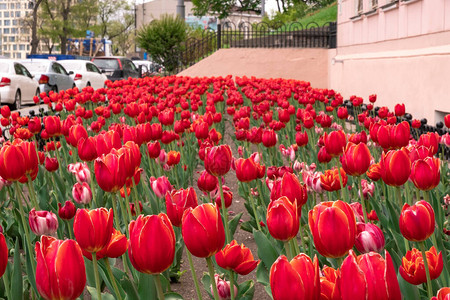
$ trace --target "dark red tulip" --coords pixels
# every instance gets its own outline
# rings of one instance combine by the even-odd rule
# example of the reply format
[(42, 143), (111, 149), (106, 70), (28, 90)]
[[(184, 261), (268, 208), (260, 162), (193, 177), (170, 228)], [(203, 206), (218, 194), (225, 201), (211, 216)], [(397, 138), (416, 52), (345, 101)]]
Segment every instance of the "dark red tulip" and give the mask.
[(332, 157), (338, 156), (343, 153), (344, 147), (345, 147), (347, 142), (345, 133), (341, 130), (339, 131), (333, 131), (329, 134), (325, 133), (324, 136), (324, 142), (327, 153)]
[(230, 170), (232, 161), (232, 154), (231, 149), (229, 145), (221, 145), (219, 146), (215, 146), (209, 149), (206, 154), (204, 164), (205, 164), (205, 168), (210, 174), (218, 177), (223, 176)]
[(181, 227), (182, 220), (183, 214), (186, 209), (190, 207), (195, 208), (198, 204), (197, 196), (194, 189), (191, 187), (187, 189), (172, 190), (172, 191), (166, 193), (165, 198), (166, 206), (167, 210), (167, 214), (173, 226)]

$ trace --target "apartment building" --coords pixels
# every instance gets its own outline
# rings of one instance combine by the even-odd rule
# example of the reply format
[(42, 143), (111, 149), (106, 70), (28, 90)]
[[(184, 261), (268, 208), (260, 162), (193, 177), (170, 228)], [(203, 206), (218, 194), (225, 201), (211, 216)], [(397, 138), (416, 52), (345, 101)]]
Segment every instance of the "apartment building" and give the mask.
[(30, 51), (31, 32), (30, 28), (23, 26), (21, 21), (27, 14), (32, 12), (33, 2), (28, 0), (0, 0), (0, 55), (10, 58), (21, 59), (26, 58), (26, 54)]

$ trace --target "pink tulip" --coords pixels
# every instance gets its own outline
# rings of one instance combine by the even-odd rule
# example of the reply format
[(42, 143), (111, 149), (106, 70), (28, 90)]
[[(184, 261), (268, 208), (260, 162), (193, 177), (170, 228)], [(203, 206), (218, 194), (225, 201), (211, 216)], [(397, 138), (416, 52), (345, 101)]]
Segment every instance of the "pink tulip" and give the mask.
[[(219, 298), (221, 300), (229, 300), (231, 299), (231, 295), (230, 282), (222, 279), (220, 277), (218, 274), (215, 274), (215, 280), (218, 292)], [(234, 288), (234, 292), (235, 298), (236, 298), (238, 291), (235, 285)], [(211, 285), (211, 293), (213, 293), (213, 290)]]
[(355, 246), (360, 253), (368, 253), (371, 251), (380, 252), (384, 249), (385, 243), (385, 239), (383, 234), (380, 228), (373, 224), (369, 223), (365, 223), (357, 222), (357, 230), (355, 242)]
[(29, 224), (31, 229), (37, 236), (46, 235), (52, 236), (57, 230), (58, 228), (58, 221), (57, 217), (53, 212), (45, 211), (37, 211), (33, 208), (29, 214)]
[(91, 189), (88, 183), (86, 182), (81, 183), (77, 182), (73, 187), (72, 192), (72, 196), (75, 202), (79, 203), (80, 204), (89, 204), (91, 201), (93, 196), (92, 193)]
[(173, 187), (169, 181), (167, 177), (163, 176), (156, 178), (152, 176), (150, 179), (150, 184), (153, 191), (156, 195), (158, 198), (162, 198), (165, 196), (166, 192), (173, 190)]
[(91, 177), (89, 168), (87, 164), (78, 162), (79, 163), (69, 164), (68, 167), (68, 171), (75, 175), (77, 180), (77, 182), (81, 183), (85, 182), (90, 183)]

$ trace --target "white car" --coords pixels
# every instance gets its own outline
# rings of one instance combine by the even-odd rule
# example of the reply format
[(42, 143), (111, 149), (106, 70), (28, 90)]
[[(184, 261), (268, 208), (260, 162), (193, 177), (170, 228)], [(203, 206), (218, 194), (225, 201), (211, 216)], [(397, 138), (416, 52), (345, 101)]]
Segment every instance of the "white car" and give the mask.
[(79, 90), (87, 86), (91, 86), (95, 89), (103, 88), (107, 79), (107, 76), (99, 70), (99, 68), (93, 63), (89, 61), (85, 60), (60, 60), (58, 61), (67, 71), (71, 71), (74, 73), (70, 75), (73, 79), (75, 83)]
[(133, 64), (138, 68), (141, 66), (143, 76), (150, 76), (155, 75), (162, 72), (163, 71), (163, 67), (160, 65), (154, 62), (146, 60), (133, 60)]
[(5, 59), (0, 59), (0, 100), (1, 104), (8, 104), (12, 110), (21, 108), (23, 104), (33, 104), (33, 96), (39, 96), (39, 84), (33, 77), (25, 66), (16, 61)]

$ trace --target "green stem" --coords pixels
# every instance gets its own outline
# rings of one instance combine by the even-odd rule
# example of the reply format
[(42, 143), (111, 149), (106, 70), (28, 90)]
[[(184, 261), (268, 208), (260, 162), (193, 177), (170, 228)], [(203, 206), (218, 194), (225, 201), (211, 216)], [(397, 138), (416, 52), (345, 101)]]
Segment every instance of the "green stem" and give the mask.
[[(301, 224), (300, 223), (299, 229), (300, 235), (300, 239), (302, 247), (303, 254), (304, 253), (306, 253), (306, 248), (303, 237), (303, 229)], [(294, 245), (296, 248), (297, 254), (300, 253), (299, 247), (297, 242), (294, 239)]]
[(28, 188), (31, 201), (33, 205), (36, 210), (40, 210), (36, 197), (36, 193), (34, 187), (32, 183), (32, 180), (29, 174), (26, 175), (28, 180), (27, 183)]
[(289, 241), (285, 241), (284, 244), (284, 246), (286, 251), (287, 257), (289, 261), (292, 260), (293, 257), (291, 252), (290, 245)]
[(249, 200), (254, 214), (257, 227), (259, 231), (263, 231), (262, 230), (260, 223), (259, 217), (256, 209), (254, 201), (253, 196), (250, 192), (249, 195)]
[(430, 274), (428, 263), (426, 256), (426, 250), (424, 242), (419, 242), (419, 246), (421, 250), (425, 268), (427, 281), (427, 287), (428, 299), (430, 299), (433, 297), (433, 293)]
[(424, 191), (423, 194), (424, 196), (424, 200), (430, 204), (431, 206), (430, 197), (430, 191)]
[(231, 269), (229, 272), (230, 278), (230, 290), (231, 300), (234, 300), (235, 299), (234, 288), (234, 273)]
[(186, 246), (186, 251), (188, 258), (189, 263), (192, 275), (194, 282), (197, 295), (198, 300), (202, 300), (202, 296), (199, 285), (198, 279), (194, 266), (192, 256)]
[(158, 299), (160, 300), (164, 300), (164, 293), (162, 287), (161, 281), (159, 276), (161, 275), (159, 274), (155, 274), (153, 275), (155, 282), (155, 284), (157, 289)]
[(125, 205), (126, 211), (128, 215), (129, 220), (127, 221), (131, 222), (133, 219), (130, 206), (129, 202), (127, 188), (125, 184), (124, 188), (125, 200)]
[(395, 189), (396, 191), (396, 195), (400, 211), (402, 209), (403, 205), (404, 204), (402, 200), (400, 187), (396, 187)]
[(12, 299), (11, 291), (10, 288), (9, 277), (8, 277), (9, 275), (7, 271), (6, 271), (3, 276), (4, 285), (5, 287), (5, 291), (7, 299)]
[(69, 234), (69, 238), (72, 239), (74, 239), (74, 236), (72, 227), (69, 220), (65, 220), (65, 222), (67, 226)]
[(115, 193), (111, 193), (112, 197), (112, 204), (114, 216), (114, 219), (116, 224), (116, 228), (120, 229), (120, 224), (118, 216), (118, 213), (116, 205), (117, 198)]
[(363, 189), (361, 181), (361, 177), (359, 176), (358, 175), (357, 180), (360, 192), (361, 201), (363, 213), (364, 221), (366, 223), (368, 223), (367, 210), (366, 212), (365, 201), (363, 191)]
[(348, 203), (348, 200), (346, 190), (344, 189), (342, 175), (340, 171), (339, 159), (337, 157), (337, 167), (340, 184), (341, 190), (341, 195), (344, 201), (344, 202)]
[(215, 300), (219, 300), (219, 298), (216, 284), (215, 279), (215, 275), (214, 266), (211, 257), (207, 257), (206, 259), (209, 271), (211, 283), (213, 290), (214, 298)]
[(228, 224), (228, 214), (227, 209), (225, 204), (225, 200), (223, 190), (222, 178), (220, 177), (218, 177), (220, 193), (221, 197), (221, 205), (224, 223), (226, 239), (226, 244), (229, 244), (230, 242), (231, 235)]
[(137, 187), (135, 183), (134, 177), (132, 177), (132, 181), (133, 185), (132, 190), (132, 196), (134, 199), (135, 205), (136, 217), (140, 215), (141, 213), (140, 209), (138, 196), (137, 193)]
[(92, 194), (92, 201), (95, 205), (95, 207), (99, 207), (96, 201), (95, 183), (94, 182), (94, 175), (91, 174), (95, 174), (94, 166), (92, 161), (88, 163), (90, 169), (91, 175), (90, 185)]
[[(128, 217), (128, 215), (131, 216), (131, 213), (128, 209), (128, 213), (127, 215), (127, 210), (124, 206), (124, 205), (123, 201), (119, 200), (119, 204), (122, 214), (122, 219), (124, 222), (126, 233), (128, 236), (128, 226), (127, 226), (132, 219), (129, 220)], [(117, 226), (120, 228), (120, 225)], [(125, 192), (126, 194), (126, 191)]]
[(101, 293), (100, 280), (99, 276), (97, 260), (96, 254), (94, 251), (92, 254), (92, 258), (94, 270), (95, 281), (97, 293), (97, 299), (101, 300), (102, 298)]
[(112, 272), (108, 258), (104, 258), (105, 263), (108, 274), (111, 279), (111, 282), (113, 286), (114, 292), (116, 296), (117, 299), (122, 300), (122, 297), (120, 293), (117, 285), (116, 280)]

